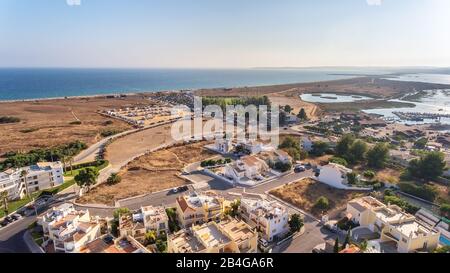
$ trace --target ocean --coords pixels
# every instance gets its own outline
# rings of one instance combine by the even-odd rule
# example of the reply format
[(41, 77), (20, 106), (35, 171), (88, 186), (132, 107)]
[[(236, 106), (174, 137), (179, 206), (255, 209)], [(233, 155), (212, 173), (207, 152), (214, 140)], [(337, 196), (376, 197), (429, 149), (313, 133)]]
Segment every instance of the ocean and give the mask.
[(357, 74), (374, 74), (378, 75), (387, 74), (386, 71), (380, 71), (367, 69), (363, 70), (341, 69), (334, 70), (330, 69), (55, 69), (31, 68), (17, 69), (1, 68), (0, 73), (0, 100), (16, 100), (95, 95), (118, 93), (149, 92), (176, 90), (208, 88), (224, 88), (310, 82), (344, 79), (353, 77)]

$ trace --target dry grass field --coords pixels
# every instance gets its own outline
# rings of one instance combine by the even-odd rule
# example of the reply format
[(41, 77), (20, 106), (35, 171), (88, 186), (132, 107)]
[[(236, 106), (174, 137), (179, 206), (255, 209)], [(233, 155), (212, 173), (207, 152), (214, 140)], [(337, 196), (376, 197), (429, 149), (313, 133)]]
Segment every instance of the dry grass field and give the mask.
[[(83, 141), (89, 145), (95, 143), (100, 137), (100, 133), (104, 130), (124, 131), (132, 127), (126, 123), (108, 118), (98, 114), (97, 111), (100, 110), (137, 105), (147, 102), (140, 96), (129, 96), (125, 98), (120, 98), (108, 99), (104, 97), (98, 97), (48, 100), (16, 102), (4, 102), (0, 103), (0, 116), (11, 116), (20, 118), (20, 122), (16, 123), (0, 125), (0, 155), (10, 151), (27, 151), (35, 148), (50, 147), (68, 143), (77, 140)], [(81, 121), (81, 124), (72, 124), (78, 120)]]
[(330, 217), (336, 216), (346, 205), (349, 200), (357, 197), (360, 193), (342, 190), (338, 190), (327, 185), (310, 179), (304, 179), (297, 182), (272, 190), (270, 193), (279, 198), (316, 216), (321, 216), (323, 211), (316, 209), (314, 205), (318, 198), (322, 196), (326, 197), (329, 201), (330, 209), (327, 213)]
[(110, 205), (114, 204), (115, 200), (127, 198), (166, 189), (184, 185), (188, 182), (178, 176), (185, 165), (203, 160), (216, 155), (202, 147), (207, 144), (205, 142), (191, 144), (157, 151), (141, 157), (129, 163), (121, 172), (122, 180), (119, 184), (113, 185), (101, 185), (91, 191), (77, 201), (81, 203), (98, 203)]

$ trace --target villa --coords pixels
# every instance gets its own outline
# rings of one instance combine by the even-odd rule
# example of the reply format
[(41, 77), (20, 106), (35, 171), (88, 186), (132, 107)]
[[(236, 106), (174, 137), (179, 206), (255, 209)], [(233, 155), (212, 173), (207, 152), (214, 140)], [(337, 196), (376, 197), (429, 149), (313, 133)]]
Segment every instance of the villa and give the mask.
[(167, 233), (168, 229), (168, 220), (169, 220), (164, 207), (160, 206), (158, 207), (149, 206), (145, 207), (142, 207), (141, 210), (143, 216), (143, 220), (144, 226), (148, 232), (150, 230), (155, 230), (158, 234), (161, 233)]
[(206, 223), (210, 221), (218, 221), (223, 217), (227, 201), (225, 201), (223, 197), (219, 197), (216, 193), (211, 191), (200, 193), (192, 193), (188, 195), (181, 196), (176, 199), (176, 210), (181, 226), (187, 227), (196, 224)]
[(174, 234), (168, 236), (168, 252), (171, 253), (256, 253), (257, 249), (258, 233), (243, 221), (231, 218), (227, 218), (219, 223), (211, 222), (198, 226), (194, 226), (188, 230), (182, 230)]
[(351, 215), (351, 219), (356, 223), (359, 223), (362, 228), (367, 228), (372, 232), (380, 234), (380, 238), (376, 243), (383, 244), (388, 243), (393, 244), (398, 252), (403, 253), (407, 253), (417, 251), (433, 251), (439, 245), (440, 232), (435, 229), (431, 226), (419, 220), (414, 216), (403, 212), (401, 208), (395, 205), (391, 205), (387, 206), (372, 197), (363, 197), (350, 201), (347, 205), (347, 213)]
[(232, 164), (225, 166), (224, 172), (225, 176), (230, 178), (236, 183), (240, 183), (245, 181), (243, 180), (262, 180), (265, 178), (261, 175), (265, 172), (269, 171), (270, 169), (266, 162), (258, 157), (253, 155), (254, 156), (247, 156), (243, 157)]
[(347, 174), (352, 173), (352, 170), (345, 167), (341, 165), (334, 163), (330, 163), (327, 165), (319, 167), (320, 173), (317, 179), (321, 182), (338, 189), (349, 189), (352, 187), (348, 186)]
[(22, 176), (22, 172), (26, 171), (26, 182), (30, 193), (55, 187), (64, 183), (63, 166), (61, 162), (40, 162), (34, 165), (26, 167), (14, 169), (9, 169), (3, 172), (0, 172), (0, 191), (7, 191), (10, 200), (22, 199), (26, 194), (26, 189), (25, 180)]
[(44, 234), (44, 245), (48, 245), (52, 244), (54, 252), (61, 253), (77, 253), (83, 247), (100, 236), (100, 224), (91, 218), (88, 210), (80, 211), (75, 210), (73, 204), (65, 203), (39, 216), (37, 222), (42, 226)]
[(287, 207), (276, 201), (270, 201), (259, 196), (248, 196), (241, 198), (241, 206), (240, 206), (242, 218), (251, 226), (255, 226), (265, 240), (270, 242), (277, 238), (281, 238), (289, 232), (289, 213)]

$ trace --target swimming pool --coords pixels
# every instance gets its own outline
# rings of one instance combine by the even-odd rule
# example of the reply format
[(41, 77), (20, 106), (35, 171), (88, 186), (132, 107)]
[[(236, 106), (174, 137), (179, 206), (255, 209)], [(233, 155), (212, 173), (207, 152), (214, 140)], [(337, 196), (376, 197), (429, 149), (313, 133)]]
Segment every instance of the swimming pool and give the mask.
[(444, 245), (450, 246), (450, 240), (447, 238), (443, 236), (441, 236), (440, 238), (440, 242), (443, 246)]

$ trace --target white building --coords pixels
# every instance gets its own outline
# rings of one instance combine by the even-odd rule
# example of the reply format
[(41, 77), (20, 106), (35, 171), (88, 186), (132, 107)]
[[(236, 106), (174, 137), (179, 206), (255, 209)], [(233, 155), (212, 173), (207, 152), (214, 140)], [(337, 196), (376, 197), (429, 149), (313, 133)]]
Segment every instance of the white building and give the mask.
[(158, 206), (159, 207), (147, 206), (141, 208), (142, 213), (144, 225), (147, 231), (154, 230), (158, 233), (165, 232), (166, 232), (167, 235), (168, 227), (168, 220), (169, 220), (164, 207)]
[(230, 153), (233, 149), (232, 141), (227, 139), (220, 138), (215, 140), (214, 149), (215, 150), (220, 153), (222, 154), (226, 154)]
[(319, 166), (320, 173), (317, 179), (321, 182), (338, 189), (344, 189), (348, 190), (352, 189), (357, 190), (371, 190), (369, 189), (352, 187), (352, 186), (348, 184), (348, 180), (347, 175), (353, 171), (341, 165), (334, 163), (328, 163), (330, 164), (320, 167)]
[(235, 183), (239, 183), (246, 179), (249, 180), (263, 180), (264, 178), (262, 175), (263, 172), (269, 171), (269, 167), (265, 161), (260, 159), (255, 156), (245, 156), (238, 160), (232, 164), (227, 165), (224, 170), (225, 176), (231, 178)]
[(30, 193), (55, 187), (64, 183), (63, 167), (61, 162), (40, 162), (35, 165), (14, 169), (9, 169), (3, 172), (0, 172), (0, 191), (8, 191), (9, 199), (12, 200), (23, 198), (26, 194), (25, 180), (22, 176), (22, 172), (26, 170), (27, 174), (26, 179)]
[(66, 203), (54, 208), (38, 217), (38, 224), (42, 226), (44, 234), (44, 244), (53, 244), (54, 251), (58, 253), (77, 253), (87, 244), (100, 236), (100, 224), (95, 220), (91, 219), (90, 215), (88, 210), (80, 211), (75, 210), (73, 204)]
[(352, 170), (345, 167), (341, 165), (333, 163), (328, 163), (330, 164), (320, 167), (319, 166), (320, 172), (318, 179), (319, 181), (326, 184), (339, 189), (344, 189), (347, 187), (346, 185), (348, 181), (347, 178), (347, 174), (352, 172)]
[(258, 230), (264, 239), (270, 242), (276, 238), (281, 238), (289, 232), (289, 213), (287, 207), (276, 201), (269, 201), (263, 198), (254, 196), (248, 196), (241, 198), (241, 206), (240, 206), (242, 218), (251, 226), (256, 226)]

